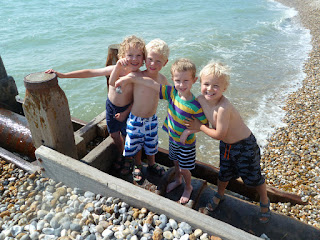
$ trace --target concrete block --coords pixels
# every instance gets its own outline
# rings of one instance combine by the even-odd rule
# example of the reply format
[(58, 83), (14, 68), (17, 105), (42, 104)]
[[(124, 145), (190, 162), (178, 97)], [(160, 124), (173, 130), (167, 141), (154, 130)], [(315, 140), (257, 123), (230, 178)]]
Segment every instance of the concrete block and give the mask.
[(104, 111), (101, 113), (84, 126), (78, 130), (76, 131), (77, 135), (84, 138), (86, 144), (87, 144), (95, 138), (96, 138), (98, 133), (97, 126), (98, 123), (105, 119), (106, 115), (106, 111)]
[(110, 137), (108, 137), (92, 150), (85, 156), (81, 159), (90, 165), (104, 172), (107, 172), (111, 166), (113, 162), (114, 161), (115, 161), (119, 154), (114, 143), (113, 139)]

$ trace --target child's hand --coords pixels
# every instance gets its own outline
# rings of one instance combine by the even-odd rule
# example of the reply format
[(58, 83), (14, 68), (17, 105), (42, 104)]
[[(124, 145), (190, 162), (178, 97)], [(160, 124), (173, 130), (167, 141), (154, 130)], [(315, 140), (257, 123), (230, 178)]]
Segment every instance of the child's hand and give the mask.
[(186, 118), (184, 121), (185, 126), (189, 129), (192, 130), (200, 130), (200, 128), (202, 124), (200, 121), (193, 116), (191, 117), (193, 118)]
[(46, 73), (50, 73), (48, 74), (53, 73), (54, 73), (58, 76), (56, 77), (61, 77), (61, 73), (58, 72), (53, 69), (49, 69), (44, 72)]
[(128, 85), (130, 78), (131, 80), (130, 76), (126, 75), (127, 76), (120, 77), (115, 83), (115, 87), (118, 88), (118, 87), (123, 88), (127, 83)]
[(116, 113), (115, 116), (114, 116), (117, 121), (122, 122), (125, 120), (126, 120), (128, 114), (124, 114), (120, 112), (121, 113)]
[(127, 59), (126, 58), (122, 58), (118, 60), (116, 65), (119, 66), (120, 66), (124, 68), (128, 67), (129, 63)]
[(189, 129), (185, 129), (181, 135), (180, 138), (180, 144), (181, 142), (184, 146), (185, 144), (185, 143), (188, 137), (191, 133)]
[(55, 73), (57, 72), (53, 69), (49, 69), (44, 72), (46, 73)]

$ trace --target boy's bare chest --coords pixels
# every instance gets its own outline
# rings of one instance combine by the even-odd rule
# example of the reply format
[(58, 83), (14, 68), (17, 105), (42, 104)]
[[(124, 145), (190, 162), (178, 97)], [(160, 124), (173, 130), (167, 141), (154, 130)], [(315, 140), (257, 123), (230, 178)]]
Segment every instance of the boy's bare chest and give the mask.
[(210, 106), (211, 105), (204, 103), (206, 104), (202, 103), (201, 105), (205, 115), (209, 122), (212, 126), (214, 129), (216, 126), (217, 117), (218, 113), (218, 109), (216, 107)]
[(134, 87), (134, 98), (135, 100), (140, 99), (145, 100), (147, 105), (147, 101), (153, 101), (153, 99), (158, 99), (159, 97), (159, 92), (152, 89), (148, 87), (144, 86), (140, 84), (136, 84)]

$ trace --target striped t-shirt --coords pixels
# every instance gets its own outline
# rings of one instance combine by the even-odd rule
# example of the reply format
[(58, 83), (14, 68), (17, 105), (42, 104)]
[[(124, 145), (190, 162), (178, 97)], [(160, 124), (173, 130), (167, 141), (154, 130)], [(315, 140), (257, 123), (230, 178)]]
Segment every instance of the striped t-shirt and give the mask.
[(159, 98), (164, 99), (168, 101), (168, 114), (165, 120), (164, 124), (162, 128), (169, 134), (169, 140), (178, 145), (185, 146), (194, 146), (196, 142), (196, 138), (195, 134), (190, 134), (187, 139), (185, 145), (180, 144), (180, 137), (182, 133), (186, 128), (183, 121), (186, 117), (190, 118), (193, 116), (198, 119), (204, 124), (207, 124), (208, 122), (204, 114), (200, 104), (194, 96), (191, 101), (186, 101), (180, 98), (177, 91), (173, 86), (165, 85), (160, 85), (160, 93)]

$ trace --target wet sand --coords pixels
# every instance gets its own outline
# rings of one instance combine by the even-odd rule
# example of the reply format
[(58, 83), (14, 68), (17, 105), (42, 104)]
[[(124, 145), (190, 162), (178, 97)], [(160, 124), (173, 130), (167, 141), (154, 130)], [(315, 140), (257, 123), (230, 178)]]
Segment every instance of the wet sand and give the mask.
[(302, 87), (288, 97), (285, 108), (287, 114), (283, 120), (287, 125), (276, 130), (269, 140), (262, 157), (262, 169), (266, 176), (267, 183), (282, 190), (299, 194), (307, 204), (306, 206), (299, 205), (291, 206), (290, 203), (271, 203), (272, 210), (300, 220), (316, 227), (320, 229), (320, 34), (320, 0), (309, 1), (305, 0), (277, 0), (287, 6), (295, 8), (299, 13), (298, 17), (305, 28), (309, 29), (312, 36), (312, 49), (304, 66), (304, 71), (306, 74)]

